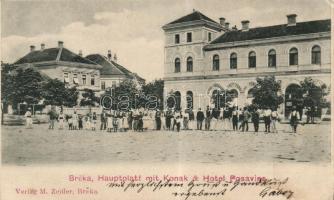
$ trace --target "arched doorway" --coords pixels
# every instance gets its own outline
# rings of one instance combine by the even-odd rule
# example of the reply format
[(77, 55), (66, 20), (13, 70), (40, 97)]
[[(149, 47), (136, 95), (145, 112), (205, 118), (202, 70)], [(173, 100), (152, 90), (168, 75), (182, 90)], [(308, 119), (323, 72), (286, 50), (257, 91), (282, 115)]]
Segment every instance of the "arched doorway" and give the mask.
[(302, 90), (300, 86), (296, 84), (291, 84), (286, 88), (285, 93), (285, 117), (288, 117), (291, 112), (293, 107), (296, 107), (297, 111), (302, 112), (303, 108), (303, 94)]
[(186, 96), (187, 106), (186, 104), (186, 109), (193, 109), (193, 92), (191, 91), (187, 91)]
[(227, 106), (231, 107), (232, 106), (237, 105), (238, 91), (234, 89), (228, 90), (214, 89), (211, 96), (212, 105), (213, 104), (215, 108), (219, 109), (224, 107)]
[(172, 109), (179, 110), (181, 109), (181, 93), (178, 91), (176, 91), (169, 95), (169, 96), (166, 101), (167, 101), (167, 105), (168, 109)]

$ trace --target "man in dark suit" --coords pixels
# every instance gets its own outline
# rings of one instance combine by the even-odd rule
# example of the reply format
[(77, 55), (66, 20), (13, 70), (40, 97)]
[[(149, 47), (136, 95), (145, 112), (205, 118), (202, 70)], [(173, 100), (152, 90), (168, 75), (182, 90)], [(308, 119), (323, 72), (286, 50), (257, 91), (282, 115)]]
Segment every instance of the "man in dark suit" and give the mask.
[(201, 110), (201, 108), (199, 108), (199, 109), (196, 116), (197, 124), (197, 130), (202, 130), (202, 123), (204, 119), (204, 114)]
[(107, 115), (104, 110), (103, 110), (100, 116), (101, 120), (101, 123), (100, 130), (105, 130), (106, 128), (107, 119)]
[(206, 116), (205, 121), (205, 130), (210, 130), (211, 117), (213, 116), (211, 116), (212, 112), (209, 106), (207, 106), (206, 114), (205, 118)]

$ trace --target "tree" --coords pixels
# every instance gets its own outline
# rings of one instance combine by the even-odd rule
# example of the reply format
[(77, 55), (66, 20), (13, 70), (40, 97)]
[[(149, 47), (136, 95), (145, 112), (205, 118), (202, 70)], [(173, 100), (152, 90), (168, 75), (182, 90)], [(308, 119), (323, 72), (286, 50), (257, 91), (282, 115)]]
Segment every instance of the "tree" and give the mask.
[(143, 92), (146, 96), (148, 98), (155, 97), (158, 102), (157, 101), (159, 110), (160, 109), (163, 109), (163, 105), (164, 99), (163, 97), (164, 81), (160, 79), (159, 80), (155, 80), (143, 86)]
[(44, 104), (48, 105), (63, 106), (68, 106), (70, 107), (76, 105), (76, 104), (78, 97), (78, 92), (76, 88), (75, 87), (71, 88), (67, 88), (64, 82), (61, 81), (57, 79), (50, 79), (48, 78), (44, 83), (42, 87), (42, 96), (44, 100)]
[(94, 106), (100, 102), (100, 98), (96, 96), (95, 95), (94, 91), (90, 89), (85, 88), (83, 94), (82, 92), (82, 97), (83, 97), (80, 102), (80, 106), (89, 106), (89, 111), (91, 114), (91, 107)]
[[(110, 88), (108, 88), (102, 96), (102, 106), (106, 108), (110, 108), (114, 110), (118, 109), (122, 109), (126, 110), (132, 108), (140, 107), (143, 103), (143, 95), (141, 87), (143, 87), (141, 85), (137, 84), (137, 82), (128, 79), (121, 82), (118, 87)], [(111, 97), (113, 101), (110, 101), (110, 99)], [(106, 98), (106, 97), (110, 97), (110, 98)]]
[(281, 89), (281, 86), (280, 81), (276, 81), (275, 77), (273, 76), (267, 76), (263, 78), (258, 78), (256, 79), (257, 83), (256, 84), (252, 89), (253, 96), (254, 98), (252, 101), (252, 103), (262, 108), (268, 107), (273, 108), (277, 108), (282, 102), (283, 104), (283, 98), (282, 94), (279, 94)]
[(29, 105), (33, 104), (37, 104), (42, 98), (42, 84), (45, 79), (35, 68), (31, 67), (19, 67), (13, 66), (6, 64), (2, 64), (2, 79), (1, 86), (2, 92), (1, 90), (2, 100), (8, 104), (12, 104), (13, 108), (17, 108), (19, 103), (26, 103)]
[(300, 82), (301, 90), (303, 94), (303, 106), (309, 107), (316, 106), (320, 108), (328, 107), (329, 103), (325, 98), (329, 93), (330, 90), (327, 88), (326, 84), (324, 84), (318, 83), (310, 77), (306, 77), (303, 81)]

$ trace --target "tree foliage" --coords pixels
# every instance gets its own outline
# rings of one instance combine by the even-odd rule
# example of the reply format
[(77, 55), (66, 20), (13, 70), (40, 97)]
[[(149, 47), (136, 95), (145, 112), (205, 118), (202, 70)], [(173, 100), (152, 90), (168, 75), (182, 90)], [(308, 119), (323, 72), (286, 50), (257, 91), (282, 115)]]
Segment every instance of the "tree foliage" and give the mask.
[(42, 87), (42, 96), (44, 100), (44, 104), (49, 105), (62, 106), (66, 106), (71, 107), (76, 105), (78, 97), (78, 92), (76, 88), (75, 87), (71, 88), (67, 88), (64, 82), (61, 81), (57, 79), (47, 79), (44, 83)]
[(147, 96), (145, 97), (150, 98), (147, 100), (153, 100), (153, 96), (158, 102), (158, 108), (161, 109), (163, 108), (164, 97), (163, 93), (164, 89), (164, 81), (160, 79), (159, 80), (155, 80), (143, 86), (143, 93)]
[(329, 93), (329, 89), (327, 88), (326, 84), (321, 83), (317, 82), (310, 77), (306, 77), (303, 81), (300, 82), (301, 90), (302, 93), (304, 98), (304, 106), (310, 107), (315, 106), (323, 107), (327, 107), (329, 103), (325, 98)]
[(95, 96), (95, 94), (93, 90), (89, 89), (86, 88), (82, 94), (82, 98), (83, 97), (80, 102), (80, 106), (95, 106), (99, 103), (100, 99), (99, 97)]
[(280, 95), (281, 87), (280, 81), (276, 81), (275, 77), (273, 76), (267, 76), (263, 78), (257, 78), (256, 80), (256, 84), (252, 89), (252, 93), (254, 98), (252, 101), (252, 103), (262, 108), (268, 107), (272, 108), (276, 108), (282, 103), (283, 103), (284, 98), (283, 97), (281, 93)]
[(19, 103), (36, 104), (42, 99), (42, 85), (44, 78), (35, 68), (29, 67), (14, 67), (3, 63), (2, 68), (2, 72), (1, 93), (3, 101), (13, 105), (15, 109)]
[[(136, 81), (132, 80), (123, 80), (117, 87), (113, 88), (108, 88), (102, 96), (102, 103), (105, 108), (120, 109), (139, 108), (143, 107), (148, 108), (163, 108), (163, 90), (164, 84), (163, 80), (156, 80), (147, 84), (141, 84)], [(108, 97), (107, 99), (108, 95), (112, 97), (112, 102)]]

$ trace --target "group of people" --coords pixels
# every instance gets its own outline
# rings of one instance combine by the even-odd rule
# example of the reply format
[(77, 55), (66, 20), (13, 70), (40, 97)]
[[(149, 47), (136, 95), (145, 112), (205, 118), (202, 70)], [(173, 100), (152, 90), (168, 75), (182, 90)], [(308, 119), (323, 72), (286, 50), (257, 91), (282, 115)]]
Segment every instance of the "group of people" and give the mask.
[[(64, 114), (62, 111), (58, 114), (54, 109), (48, 113), (49, 117), (49, 129), (54, 129), (57, 121), (59, 129), (65, 129), (66, 127), (70, 130), (91, 130), (95, 131), (98, 127), (99, 122), (99, 129), (109, 132), (122, 132), (131, 130), (136, 131), (144, 131), (145, 129), (174, 131), (187, 130), (201, 130), (203, 129), (207, 131), (212, 130), (237, 131), (246, 132), (250, 130), (249, 123), (253, 123), (253, 131), (258, 133), (259, 129), (260, 121), (264, 120), (264, 133), (277, 132), (277, 123), (280, 118), (276, 109), (267, 107), (263, 109), (252, 107), (246, 107), (242, 108), (234, 107), (227, 107), (220, 109), (208, 106), (204, 112), (200, 107), (196, 113), (191, 109), (182, 110), (168, 109), (166, 111), (154, 110), (137, 109), (126, 111), (107, 111), (103, 110), (99, 116), (94, 112), (83, 115), (77, 113), (75, 110), (73, 114)], [(294, 106), (289, 118), (292, 132), (297, 132), (298, 121), (301, 119), (299, 113)], [(32, 127), (32, 116), (30, 110), (25, 113), (27, 127)]]
[[(276, 109), (272, 109), (268, 108), (264, 109), (260, 109), (244, 107), (245, 108), (230, 107), (226, 107), (222, 109), (214, 108), (210, 108), (208, 105), (204, 112), (200, 107), (195, 116), (194, 112), (190, 109), (184, 111), (184, 115), (182, 112), (178, 111), (169, 110), (165, 112), (166, 128), (168, 130), (174, 130), (175, 125), (177, 127), (177, 131), (179, 131), (179, 127), (183, 127), (184, 130), (193, 129), (202, 130), (204, 123), (204, 130), (210, 130), (217, 131), (215, 130), (236, 131), (243, 131), (241, 132), (249, 131), (249, 122), (252, 122), (254, 126), (254, 132), (258, 132), (259, 128), (260, 120), (263, 119), (265, 126), (265, 133), (273, 132), (277, 132), (276, 126), (278, 119), (278, 113)], [(196, 122), (196, 128), (194, 125)]]

